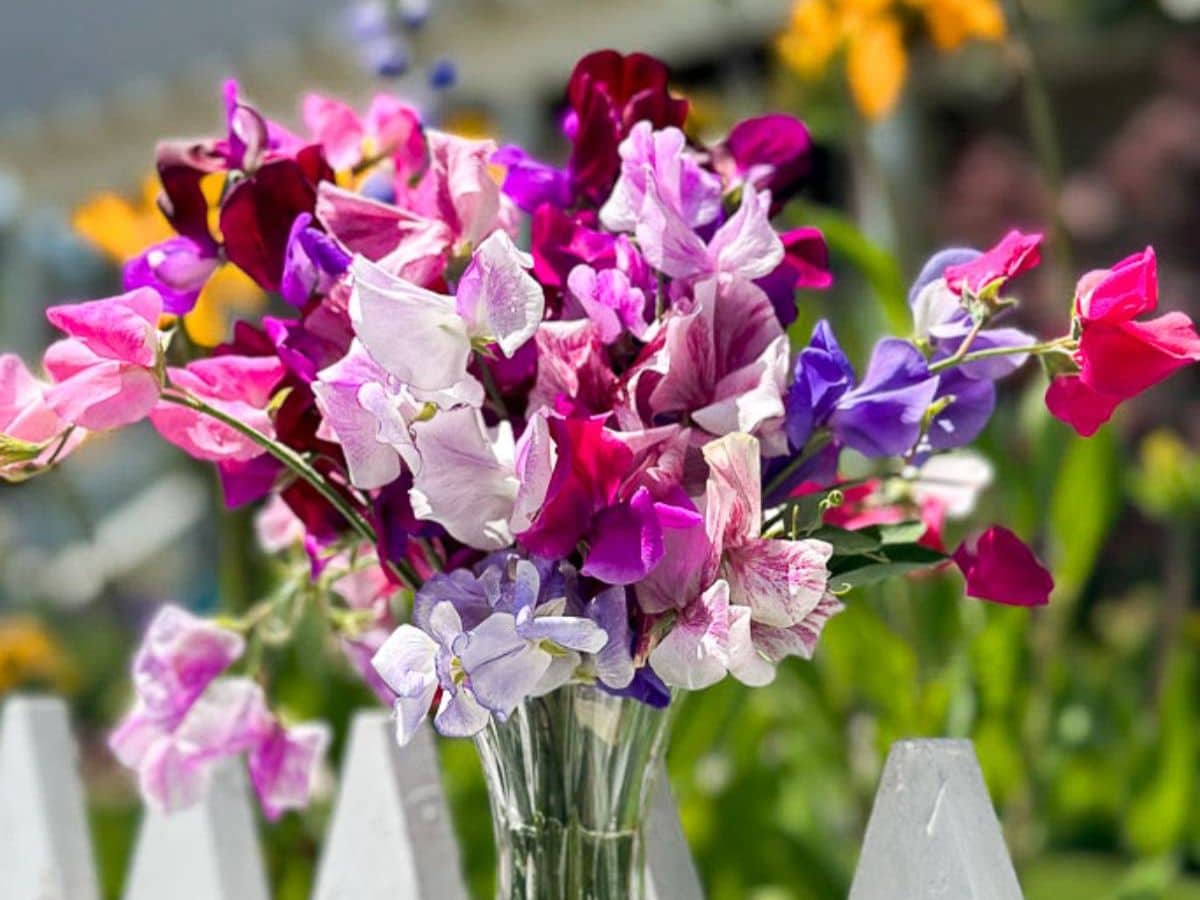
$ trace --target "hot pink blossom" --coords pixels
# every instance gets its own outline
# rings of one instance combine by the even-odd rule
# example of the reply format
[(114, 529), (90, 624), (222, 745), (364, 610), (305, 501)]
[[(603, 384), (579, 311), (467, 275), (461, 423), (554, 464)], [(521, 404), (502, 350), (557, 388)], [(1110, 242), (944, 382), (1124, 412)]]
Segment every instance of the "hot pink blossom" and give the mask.
[(1013, 229), (998, 244), (970, 262), (946, 267), (943, 274), (947, 285), (953, 293), (960, 294), (965, 290), (977, 295), (989, 290), (997, 290), (1013, 277), (1036, 266), (1040, 260), (1039, 248), (1042, 240), (1042, 234), (1025, 234)]
[(1025, 606), (1041, 606), (1047, 604), (1054, 585), (1052, 577), (1027, 546), (1011, 531), (1000, 526), (993, 526), (986, 531), (964, 542), (955, 552), (953, 558), (966, 580), (966, 592), (968, 596), (1008, 605)]
[(54, 306), (46, 311), (49, 321), (69, 336), (48, 347), (42, 364), (55, 383), (46, 394), (48, 405), (65, 421), (92, 430), (105, 430), (131, 424), (146, 416), (158, 399), (161, 384), (156, 369), (160, 354), (157, 323), (162, 311), (162, 299), (154, 289), (142, 288), (115, 297), (71, 305)]
[(302, 117), (311, 134), (322, 146), (329, 164), (339, 170), (351, 168), (367, 159), (382, 157), (391, 159), (398, 173), (409, 174), (419, 169), (425, 158), (424, 134), (417, 111), (399, 99), (386, 94), (376, 94), (362, 118), (351, 106), (334, 98), (311, 92), (302, 101)]
[(1067, 422), (1085, 437), (1093, 434), (1110, 416), (1119, 404), (1161, 381), (1178, 369), (1200, 360), (1200, 339), (1191, 320), (1181, 312), (1170, 312), (1153, 320), (1135, 321), (1135, 317), (1157, 309), (1157, 267), (1152, 247), (1125, 259), (1110, 269), (1091, 272), (1081, 278), (1076, 289), (1075, 312), (1080, 328), (1079, 346), (1074, 356), (1080, 373), (1054, 376), (1045, 397), (1050, 413)]
[[(226, 355), (197, 360), (182, 368), (169, 368), (168, 375), (172, 386), (206, 403), (269, 437), (274, 437), (274, 425), (267, 409), (275, 389), (286, 372), (283, 365), (276, 357)], [(249, 460), (266, 452), (259, 444), (242, 433), (210, 416), (187, 407), (165, 401), (159, 403), (150, 414), (151, 421), (162, 437), (196, 458), (216, 462)]]

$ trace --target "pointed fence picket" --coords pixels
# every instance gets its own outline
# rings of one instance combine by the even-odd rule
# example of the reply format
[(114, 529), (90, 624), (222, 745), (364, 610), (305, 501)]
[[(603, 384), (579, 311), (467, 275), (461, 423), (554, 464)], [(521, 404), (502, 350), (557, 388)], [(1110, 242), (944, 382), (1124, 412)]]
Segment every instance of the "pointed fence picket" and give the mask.
[[(404, 749), (395, 744), (385, 712), (360, 712), (353, 722), (335, 809), (318, 866), (313, 900), (466, 900), (468, 896), (440, 777), (432, 734), (425, 729)], [(888, 757), (849, 900), (939, 900), (1020, 900), (1021, 892), (970, 742), (921, 739), (896, 743)], [(0, 718), (0, 896), (6, 900), (99, 900), (82, 788), (65, 704), (57, 699), (11, 697)], [(140, 829), (123, 897), (127, 900), (264, 900), (270, 896), (249, 788), (242, 766), (221, 766), (203, 803), (170, 817), (147, 812)], [(687, 845), (665, 772), (660, 772), (647, 826), (648, 900), (703, 900), (703, 889)]]

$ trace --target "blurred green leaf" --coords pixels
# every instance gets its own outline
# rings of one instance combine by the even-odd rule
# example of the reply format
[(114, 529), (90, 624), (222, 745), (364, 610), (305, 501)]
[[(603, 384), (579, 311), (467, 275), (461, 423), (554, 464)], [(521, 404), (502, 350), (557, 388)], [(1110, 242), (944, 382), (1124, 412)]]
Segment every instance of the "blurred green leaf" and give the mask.
[(1049, 518), (1055, 549), (1056, 602), (1070, 606), (1083, 587), (1093, 567), (1118, 508), (1120, 484), (1117, 455), (1113, 429), (1104, 427), (1091, 438), (1072, 437), (1060, 466), (1057, 482), (1050, 501)]

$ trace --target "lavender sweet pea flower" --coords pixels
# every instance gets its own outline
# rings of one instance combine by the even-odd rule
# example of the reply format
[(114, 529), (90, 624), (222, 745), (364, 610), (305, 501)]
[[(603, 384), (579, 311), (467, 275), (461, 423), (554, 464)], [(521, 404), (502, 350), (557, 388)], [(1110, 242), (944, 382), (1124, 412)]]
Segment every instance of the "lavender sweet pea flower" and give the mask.
[(174, 237), (151, 246), (125, 263), (122, 274), (125, 291), (148, 287), (156, 289), (163, 299), (163, 312), (175, 315), (183, 315), (191, 311), (208, 279), (221, 264), (213, 248), (202, 245), (186, 237)]
[(606, 344), (614, 343), (626, 330), (638, 339), (643, 338), (649, 326), (646, 317), (646, 294), (633, 284), (626, 273), (616, 268), (604, 269), (598, 272), (587, 264), (579, 264), (572, 269), (568, 277), (568, 288), (596, 328), (601, 341)]
[(841, 442), (870, 457), (890, 456), (904, 453), (913, 447), (919, 437), (923, 418), (937, 391), (938, 379), (930, 373), (925, 359), (916, 347), (900, 338), (886, 338), (877, 343), (862, 382), (840, 399), (830, 421), (835, 434)]
[(301, 213), (292, 224), (285, 250), (280, 292), (284, 300), (295, 307), (304, 307), (313, 295), (327, 293), (333, 285), (348, 269), (351, 258), (332, 237), (312, 226), (313, 218), (310, 213)]
[(952, 369), (939, 375), (937, 392), (934, 399), (951, 398), (949, 405), (932, 419), (926, 437), (929, 448), (935, 450), (948, 450), (968, 444), (977, 438), (989, 420), (995, 407), (996, 391), (994, 383), (990, 380), (973, 378), (963, 371)]

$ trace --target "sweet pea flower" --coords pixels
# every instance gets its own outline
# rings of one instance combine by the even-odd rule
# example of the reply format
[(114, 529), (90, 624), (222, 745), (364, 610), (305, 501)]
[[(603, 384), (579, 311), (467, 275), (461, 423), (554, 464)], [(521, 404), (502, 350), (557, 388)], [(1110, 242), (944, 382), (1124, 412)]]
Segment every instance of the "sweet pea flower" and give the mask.
[(45, 465), (53, 457), (60, 459), (77, 447), (84, 437), (83, 431), (78, 429), (62, 443), (60, 439), (69, 426), (49, 405), (47, 399), (48, 386), (33, 376), (19, 357), (13, 354), (0, 354), (0, 480), (17, 480)]
[(607, 268), (598, 272), (589, 265), (581, 264), (571, 270), (567, 283), (568, 289), (581, 305), (588, 317), (595, 326), (600, 340), (607, 345), (613, 343), (626, 331), (638, 338), (644, 337), (649, 326), (646, 320), (646, 297), (642, 290), (634, 285), (626, 274), (617, 268)]
[(828, 422), (838, 441), (871, 458), (903, 454), (915, 445), (920, 435), (925, 414), (938, 389), (938, 379), (930, 374), (925, 359), (912, 344), (897, 338), (884, 338), (876, 344), (862, 381), (839, 398)]
[[(657, 423), (665, 416), (687, 413), (692, 422), (714, 437), (738, 431), (759, 435), (769, 456), (786, 452), (783, 430), (789, 349), (787, 339), (765, 294), (747, 280), (722, 284), (714, 278), (696, 284), (689, 309), (682, 303), (666, 317), (662, 340), (625, 378), (628, 399), (647, 424)], [(640, 400), (643, 391), (648, 392), (645, 405)]]
[(1028, 547), (1012, 532), (1000, 526), (992, 526), (983, 533), (963, 542), (953, 555), (953, 559), (966, 580), (967, 596), (1008, 605), (1023, 606), (1041, 606), (1047, 604), (1054, 585), (1051, 575), (1039, 562)]
[(1180, 368), (1200, 359), (1200, 339), (1191, 320), (1181, 312), (1170, 312), (1149, 321), (1136, 321), (1134, 317), (1157, 309), (1157, 269), (1154, 251), (1148, 247), (1143, 253), (1130, 256), (1112, 268), (1089, 273), (1081, 278), (1076, 290), (1075, 311), (1080, 333), (1078, 349), (1073, 356), (1080, 373), (1054, 376), (1047, 391), (1045, 400), (1052, 414), (1071, 425), (1080, 435), (1089, 436), (1105, 423), (1118, 405), (1161, 381)]
[(106, 430), (131, 424), (145, 417), (157, 401), (161, 387), (157, 369), (160, 353), (157, 323), (162, 311), (162, 297), (153, 289), (141, 288), (112, 298), (49, 308), (46, 313), (49, 321), (69, 336), (48, 347), (42, 363), (54, 382), (46, 394), (47, 403), (62, 420), (91, 430)]
[(400, 477), (403, 455), (414, 445), (407, 426), (421, 411), (422, 405), (417, 402), (355, 341), (344, 358), (319, 373), (312, 386), (315, 399), (322, 416), (322, 428), (326, 436), (340, 444), (347, 462), (351, 483), (363, 489), (381, 488)]
[(829, 543), (814, 539), (796, 541), (760, 538), (762, 520), (760, 455), (758, 441), (749, 435), (732, 433), (703, 447), (704, 458), (710, 468), (706, 487), (705, 530), (723, 559), (722, 571), (730, 590), (730, 603), (749, 608), (751, 621), (773, 628), (789, 628), (802, 624), (825, 596), (828, 576), (827, 564), (834, 550)]
[(784, 251), (783, 259), (772, 272), (756, 280), (755, 284), (767, 294), (783, 327), (789, 326), (796, 319), (796, 290), (801, 289), (825, 290), (833, 284), (833, 276), (830, 270), (828, 248), (823, 235), (818, 229), (810, 227), (797, 227), (779, 235)]
[(494, 342), (509, 357), (534, 334), (543, 315), (544, 296), (541, 288), (525, 270), (532, 266), (532, 257), (517, 250), (505, 232), (495, 232), (479, 246), (460, 280), (455, 297), (432, 292), (395, 277), (361, 256), (351, 265), (355, 280), (350, 309), (356, 335), (373, 358), (422, 399), (432, 400), (445, 407), (458, 401), (475, 405), (482, 401), (482, 388), (467, 371), (474, 341)]
[(729, 185), (752, 184), (756, 189), (771, 191), (774, 211), (778, 211), (798, 190), (811, 169), (812, 142), (808, 129), (800, 120), (785, 114), (769, 114), (744, 120), (733, 126), (725, 140), (715, 150), (715, 166)]
[(655, 132), (649, 120), (636, 123), (620, 146), (621, 174), (609, 198), (599, 212), (600, 221), (609, 231), (636, 231), (645, 204), (648, 182), (653, 181), (659, 202), (667, 206), (691, 230), (711, 223), (721, 212), (721, 184), (717, 177), (700, 166), (695, 156), (686, 149), (686, 137), (678, 128), (670, 127)]
[(568, 115), (563, 127), (573, 145), (567, 168), (573, 194), (578, 198), (599, 206), (609, 196), (620, 171), (619, 145), (633, 127), (645, 119), (653, 128), (682, 127), (687, 116), (689, 101), (671, 96), (668, 86), (669, 73), (666, 66), (655, 58), (639, 53), (623, 55), (613, 50), (600, 50), (580, 59), (571, 74), (567, 89)]
[[(529, 613), (492, 612), (476, 625), (467, 629), (453, 602), (443, 600), (435, 603), (427, 615), (427, 631), (412, 625), (401, 625), (377, 652), (372, 664), (396, 695), (395, 708), (398, 742), (406, 745), (436, 700), (435, 727), (446, 736), (471, 736), (484, 728), (493, 716), (506, 719), (522, 700), (540, 690), (544, 692), (562, 684), (542, 684), (556, 657), (545, 646), (561, 647), (549, 634), (562, 636), (563, 628), (550, 627), (546, 633), (534, 628), (536, 621)], [(600, 649), (607, 639), (603, 631), (587, 623), (581, 644), (592, 651)], [(524, 562), (529, 568), (519, 574), (523, 592), (536, 591), (536, 573), (530, 575), (531, 564)], [(565, 624), (570, 635), (578, 636), (572, 622)]]
[(1007, 281), (1019, 274), (1036, 266), (1040, 260), (1039, 248), (1043, 238), (1042, 234), (1024, 234), (1017, 230), (1012, 230), (995, 246), (972, 260), (946, 267), (943, 274), (947, 285), (952, 292), (960, 296), (965, 292), (978, 297), (999, 291)]
[[(277, 386), (285, 373), (284, 365), (275, 357), (225, 355), (196, 360), (181, 368), (172, 367), (167, 370), (172, 387), (181, 390), (262, 433), (270, 438), (275, 436), (275, 428), (267, 408)], [(185, 406), (162, 401), (150, 413), (151, 422), (162, 437), (195, 458), (217, 462), (246, 462), (266, 452), (260, 445), (240, 432), (210, 416)]]
[(351, 257), (330, 236), (312, 226), (313, 216), (303, 212), (292, 225), (285, 250), (280, 289), (281, 297), (291, 305), (303, 308), (314, 294), (326, 295), (334, 284), (349, 268)]
[(250, 776), (264, 814), (268, 820), (275, 821), (287, 810), (303, 809), (308, 805), (315, 776), (329, 743), (330, 735), (328, 727), (322, 723), (309, 723), (286, 727), (275, 721), (251, 748), (247, 759)]
[(128, 261), (123, 268), (123, 284), (125, 289), (151, 288), (157, 291), (163, 299), (163, 311), (173, 315), (183, 315), (191, 311), (209, 278), (220, 267), (220, 259), (213, 248), (181, 235), (153, 245)]
[(769, 220), (770, 193), (744, 188), (738, 210), (717, 229), (706, 243), (687, 223), (661, 194), (654, 178), (647, 176), (644, 201), (636, 227), (636, 236), (645, 258), (656, 268), (672, 278), (697, 280), (714, 276), (723, 282), (740, 279), (752, 281), (772, 273), (784, 258), (784, 246)]
[(611, 409), (617, 386), (617, 379), (606, 354), (601, 327), (591, 319), (570, 321), (548, 321), (541, 324), (536, 332), (537, 368), (534, 385), (529, 394), (528, 410), (550, 409), (562, 412), (565, 407), (576, 413), (591, 415), (604, 413)]
[(363, 118), (350, 106), (334, 98), (311, 92), (302, 101), (302, 117), (306, 127), (323, 149), (330, 164), (337, 170), (346, 170), (374, 158), (390, 158), (398, 173), (406, 174), (418, 171), (426, 156), (424, 134), (418, 113), (412, 107), (395, 97), (382, 93), (374, 96)]
[(535, 159), (518, 146), (508, 144), (496, 151), (491, 158), (491, 164), (505, 166), (505, 175), (500, 190), (524, 212), (531, 215), (544, 204), (561, 210), (570, 204), (571, 196), (570, 180), (566, 171)]

